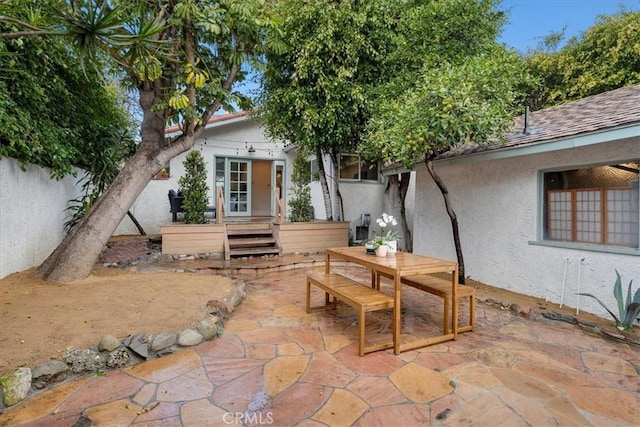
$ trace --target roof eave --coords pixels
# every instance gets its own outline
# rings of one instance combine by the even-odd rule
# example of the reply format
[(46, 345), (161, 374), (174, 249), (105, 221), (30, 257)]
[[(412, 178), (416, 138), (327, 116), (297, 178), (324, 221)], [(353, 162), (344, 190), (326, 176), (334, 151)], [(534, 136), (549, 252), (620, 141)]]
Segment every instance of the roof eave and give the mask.
[[(445, 166), (461, 164), (467, 164), (491, 160), (511, 158), (531, 154), (539, 154), (557, 151), (566, 149), (582, 147), (625, 139), (634, 138), (640, 138), (640, 123), (633, 123), (612, 128), (584, 134), (516, 146), (509, 146), (494, 148), (489, 148), (483, 151), (460, 155), (452, 157), (434, 160), (434, 164), (441, 166)], [(392, 167), (383, 171), (383, 175), (390, 175), (410, 171), (409, 169), (398, 167)], [(424, 166), (423, 162), (417, 162), (412, 171), (421, 170)]]

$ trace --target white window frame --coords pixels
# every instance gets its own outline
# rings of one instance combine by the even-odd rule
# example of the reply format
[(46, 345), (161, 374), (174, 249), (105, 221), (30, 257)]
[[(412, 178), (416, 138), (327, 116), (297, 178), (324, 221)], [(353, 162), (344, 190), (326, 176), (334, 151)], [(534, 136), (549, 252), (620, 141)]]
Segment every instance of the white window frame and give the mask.
[[(340, 153), (338, 159), (339, 170), (338, 172), (339, 180), (347, 182), (359, 182), (380, 183), (380, 165), (376, 161), (377, 175), (376, 179), (365, 179), (361, 178), (361, 174), (362, 168), (365, 163), (361, 158), (359, 154), (351, 153)], [(357, 157), (357, 178), (342, 178), (342, 157)]]

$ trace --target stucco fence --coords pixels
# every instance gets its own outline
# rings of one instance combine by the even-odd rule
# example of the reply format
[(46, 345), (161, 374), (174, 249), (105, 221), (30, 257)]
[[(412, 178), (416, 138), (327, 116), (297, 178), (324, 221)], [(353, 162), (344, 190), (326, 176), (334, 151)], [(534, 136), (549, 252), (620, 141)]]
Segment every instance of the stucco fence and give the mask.
[[(70, 205), (69, 201), (81, 195), (81, 190), (77, 183), (80, 176), (74, 177), (70, 176), (58, 181), (50, 179), (50, 169), (28, 165), (25, 172), (21, 170), (17, 161), (13, 158), (3, 157), (0, 161), (0, 226), (0, 279), (16, 272), (27, 270), (40, 264), (57, 246), (65, 236), (64, 224), (70, 213), (67, 209)], [(159, 234), (161, 224), (171, 221), (167, 193), (170, 188), (176, 188), (177, 183), (170, 180), (152, 180), (133, 205), (131, 211), (142, 226), (147, 234)], [(138, 234), (136, 227), (126, 215), (114, 235)]]

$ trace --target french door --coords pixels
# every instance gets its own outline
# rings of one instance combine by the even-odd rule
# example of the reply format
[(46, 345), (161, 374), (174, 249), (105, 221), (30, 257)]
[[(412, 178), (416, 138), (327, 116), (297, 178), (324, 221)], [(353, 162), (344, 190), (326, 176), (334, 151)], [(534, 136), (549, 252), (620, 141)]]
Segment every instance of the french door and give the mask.
[(251, 160), (233, 159), (227, 157), (226, 178), (226, 182), (225, 201), (227, 208), (226, 214), (230, 216), (246, 216), (251, 215)]

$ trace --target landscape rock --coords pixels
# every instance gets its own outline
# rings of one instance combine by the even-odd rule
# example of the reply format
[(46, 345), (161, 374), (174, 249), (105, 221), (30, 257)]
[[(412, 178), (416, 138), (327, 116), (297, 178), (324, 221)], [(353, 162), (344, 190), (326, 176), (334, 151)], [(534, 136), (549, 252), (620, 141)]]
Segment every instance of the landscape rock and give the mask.
[(90, 349), (73, 349), (64, 353), (63, 358), (64, 362), (69, 366), (72, 372), (79, 373), (89, 371), (94, 372), (100, 370), (102, 367), (103, 363), (98, 352)]
[(120, 340), (112, 335), (105, 335), (100, 342), (98, 346), (99, 351), (104, 351), (111, 352), (118, 348), (121, 344)]
[(69, 370), (69, 366), (61, 361), (57, 360), (51, 360), (33, 369), (32, 374), (32, 384), (34, 388), (39, 389), (44, 388), (53, 383), (59, 382), (65, 379)]
[(118, 348), (110, 352), (108, 356), (106, 361), (106, 365), (108, 368), (115, 369), (124, 367), (128, 365), (131, 359), (131, 358), (126, 348)]
[(244, 281), (237, 281), (236, 282), (236, 287), (234, 292), (230, 299), (229, 303), (230, 311), (233, 311), (241, 302), (245, 298), (246, 294), (246, 286)]
[(148, 342), (148, 338), (145, 333), (140, 333), (133, 336), (127, 338), (123, 343), (127, 347), (132, 350), (135, 354), (142, 358), (146, 360), (149, 356)]
[(30, 368), (22, 367), (17, 369), (12, 373), (2, 377), (0, 377), (0, 388), (2, 391), (4, 405), (11, 406), (23, 400), (27, 395), (31, 387), (31, 381), (32, 377)]
[(151, 351), (158, 352), (170, 347), (176, 343), (177, 339), (177, 333), (160, 333), (153, 337), (150, 346)]
[(216, 300), (211, 300), (207, 302), (207, 307), (211, 310), (209, 314), (215, 315), (221, 318), (223, 323), (228, 319), (229, 315), (229, 310), (226, 304), (220, 301)]
[(179, 333), (178, 340), (178, 344), (185, 347), (194, 346), (200, 344), (203, 340), (203, 336), (199, 333), (191, 329), (186, 329)]
[(218, 334), (218, 328), (216, 324), (212, 319), (203, 319), (197, 326), (197, 331), (201, 334), (204, 339), (208, 341), (214, 339)]

